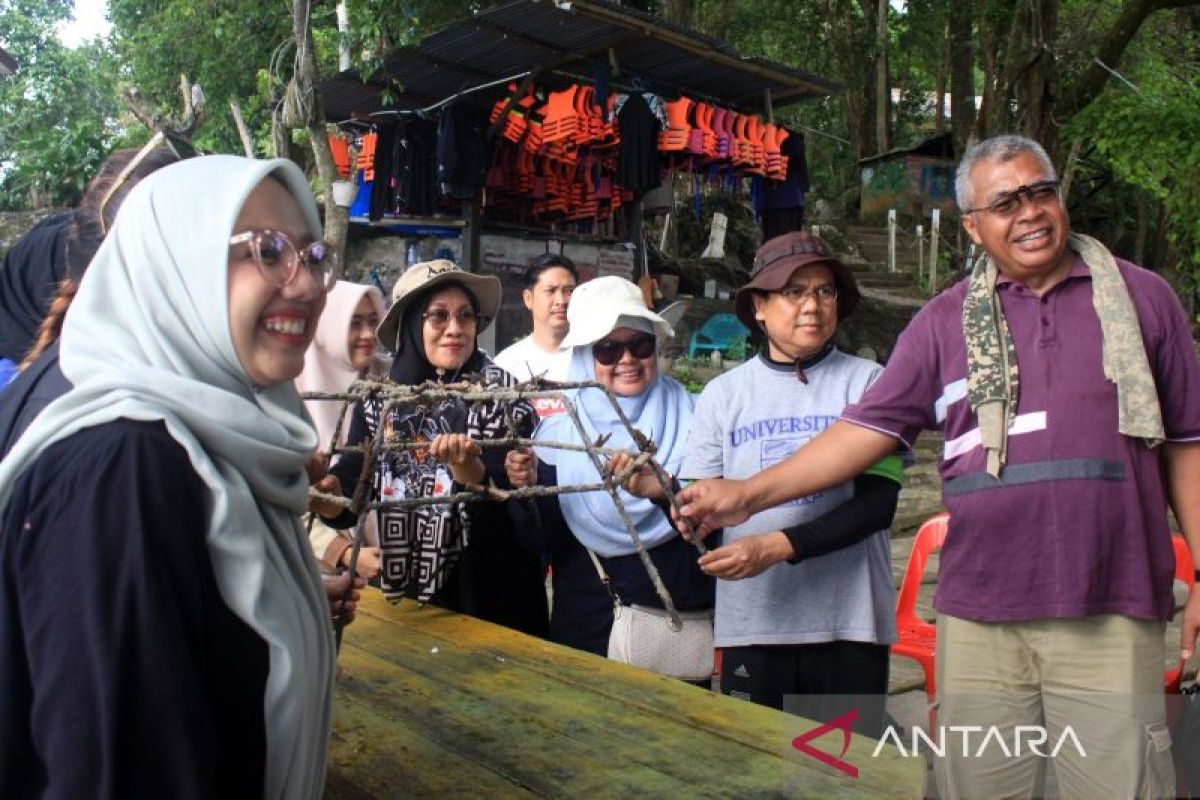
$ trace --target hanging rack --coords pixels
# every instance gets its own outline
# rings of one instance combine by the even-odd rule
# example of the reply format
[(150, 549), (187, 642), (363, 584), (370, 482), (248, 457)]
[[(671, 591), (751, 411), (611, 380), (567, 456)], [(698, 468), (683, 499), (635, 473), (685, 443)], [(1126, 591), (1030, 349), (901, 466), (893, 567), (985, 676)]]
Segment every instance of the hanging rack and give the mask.
[(525, 71), (511, 76), (498, 79), (464, 89), (430, 105), (419, 109), (394, 109), (371, 112), (370, 117), (381, 117), (415, 115), (424, 115), (440, 108), (460, 97), (507, 83), (530, 75), (532, 71)]

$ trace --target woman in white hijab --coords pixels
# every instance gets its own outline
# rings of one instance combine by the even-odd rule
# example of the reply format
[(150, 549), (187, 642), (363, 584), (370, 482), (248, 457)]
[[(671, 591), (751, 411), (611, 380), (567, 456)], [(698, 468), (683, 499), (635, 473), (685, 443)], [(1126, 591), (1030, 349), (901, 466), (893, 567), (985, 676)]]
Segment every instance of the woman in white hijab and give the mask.
[(298, 516), (307, 505), (306, 459), (318, 443), (292, 381), (299, 373), (334, 273), (305, 177), (293, 163), (210, 155), (166, 167), (135, 186), (83, 280), (62, 334), (61, 367), (74, 389), (46, 407), (0, 467), (0, 797), (249, 796), (315, 798), (323, 791), (334, 651), (326, 601)]
[[(338, 393), (346, 391), (354, 381), (369, 374), (386, 378), (391, 361), (377, 351), (376, 330), (386, 311), (382, 292), (376, 287), (339, 280), (330, 291), (313, 340), (306, 353), (304, 369), (294, 382), (301, 393)], [(345, 404), (341, 401), (308, 399), (305, 404), (317, 430), (321, 473), (327, 465), (332, 446), (344, 446), (350, 427), (350, 412), (346, 414), (339, 431), (338, 424)], [(352, 539), (325, 525), (319, 519), (312, 522), (309, 538), (314, 554), (326, 568), (349, 567)], [(361, 548), (355, 565), (357, 574), (372, 580), (380, 573), (381, 554), (375, 518), (372, 514), (366, 522), (365, 546)], [(333, 441), (336, 431), (339, 440)]]

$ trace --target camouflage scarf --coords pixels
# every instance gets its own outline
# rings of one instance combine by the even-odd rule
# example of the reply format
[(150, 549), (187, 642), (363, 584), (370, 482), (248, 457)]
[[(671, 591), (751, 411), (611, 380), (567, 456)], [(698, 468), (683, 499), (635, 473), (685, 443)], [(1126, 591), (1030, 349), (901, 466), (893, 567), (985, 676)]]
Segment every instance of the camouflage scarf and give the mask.
[[(1165, 436), (1156, 388), (1145, 351), (1136, 311), (1115, 261), (1108, 249), (1091, 237), (1072, 233), (1069, 247), (1080, 255), (1091, 271), (1093, 302), (1102, 330), (1103, 369), (1106, 378), (1117, 383), (1119, 411), (1118, 427), (1120, 434), (1143, 439), (1150, 448), (1162, 442)], [(984, 255), (973, 268), (963, 310), (963, 328), (968, 357), (967, 398), (979, 421), (982, 445), (987, 453), (987, 472), (997, 478), (1006, 460), (1007, 432), (1018, 400), (1019, 374), (1015, 349), (995, 288), (999, 270), (990, 256)]]

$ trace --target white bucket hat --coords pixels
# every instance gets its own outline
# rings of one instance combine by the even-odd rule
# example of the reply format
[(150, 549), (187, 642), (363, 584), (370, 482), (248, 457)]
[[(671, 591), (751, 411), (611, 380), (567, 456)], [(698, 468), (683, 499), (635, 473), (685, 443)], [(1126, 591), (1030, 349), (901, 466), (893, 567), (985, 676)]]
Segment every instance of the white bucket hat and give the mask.
[(603, 276), (579, 285), (572, 294), (567, 313), (570, 329), (560, 346), (565, 347), (586, 346), (599, 341), (621, 325), (621, 317), (647, 320), (660, 341), (674, 336), (674, 331), (667, 321), (646, 307), (641, 289), (626, 279), (616, 276)]
[(457, 283), (473, 294), (482, 317), (477, 328), (477, 333), (482, 332), (496, 316), (501, 300), (502, 289), (500, 279), (493, 275), (483, 275), (462, 270), (449, 260), (440, 259), (413, 264), (400, 277), (392, 289), (392, 304), (376, 331), (376, 336), (379, 343), (390, 351), (399, 354), (398, 330), (403, 311), (415, 296), (440, 284)]

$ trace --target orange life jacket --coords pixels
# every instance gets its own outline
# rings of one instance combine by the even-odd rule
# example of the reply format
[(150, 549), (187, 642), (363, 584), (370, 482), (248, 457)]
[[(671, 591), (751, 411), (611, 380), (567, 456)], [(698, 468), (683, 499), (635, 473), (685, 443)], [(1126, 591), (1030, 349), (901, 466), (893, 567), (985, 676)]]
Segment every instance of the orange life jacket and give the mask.
[(685, 151), (688, 146), (690, 127), (687, 121), (690, 107), (693, 102), (690, 98), (680, 96), (678, 100), (667, 102), (666, 106), (668, 121), (668, 126), (659, 134), (658, 149), (662, 151)]
[(694, 154), (709, 157), (716, 156), (716, 138), (711, 126), (714, 109), (711, 105), (701, 102), (694, 105), (692, 117), (693, 126), (689, 134), (688, 151)]
[(347, 178), (350, 174), (350, 164), (349, 143), (347, 139), (340, 135), (330, 135), (328, 139), (335, 166), (339, 174), (343, 178)]
[(725, 159), (730, 157), (731, 134), (726, 127), (726, 121), (733, 113), (721, 107), (715, 107), (711, 121), (711, 125), (715, 136), (714, 156), (719, 159)]
[(374, 169), (373, 171), (374, 158), (378, 135), (374, 132), (366, 133), (362, 138), (362, 143), (357, 160), (357, 166), (362, 172), (363, 176), (363, 180), (368, 182), (374, 180)]
[(577, 95), (580, 87), (573, 84), (562, 91), (549, 93), (545, 104), (541, 110), (543, 114), (542, 135), (545, 143), (559, 142), (575, 137), (580, 127), (580, 118), (576, 106)]
[(754, 153), (753, 146), (750, 141), (749, 127), (750, 119), (749, 115), (735, 114), (733, 129), (734, 139), (731, 143), (731, 156), (734, 166), (744, 169), (754, 165)]
[(766, 127), (768, 131), (764, 137), (764, 145), (766, 149), (766, 176), (774, 180), (786, 180), (788, 158), (782, 155), (781, 148), (782, 144), (790, 134), (783, 126), (778, 126), (769, 123)]

